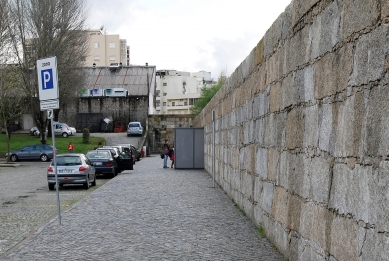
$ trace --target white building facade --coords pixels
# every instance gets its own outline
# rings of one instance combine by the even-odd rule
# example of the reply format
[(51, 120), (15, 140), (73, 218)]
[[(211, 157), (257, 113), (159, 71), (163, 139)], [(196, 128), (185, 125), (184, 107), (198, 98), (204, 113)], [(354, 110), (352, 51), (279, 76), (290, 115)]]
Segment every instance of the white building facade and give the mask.
[(194, 73), (172, 70), (157, 70), (156, 77), (156, 102), (155, 104), (156, 114), (191, 114), (190, 108), (192, 107), (195, 101), (199, 98), (203, 87), (214, 83), (210, 72), (201, 71)]

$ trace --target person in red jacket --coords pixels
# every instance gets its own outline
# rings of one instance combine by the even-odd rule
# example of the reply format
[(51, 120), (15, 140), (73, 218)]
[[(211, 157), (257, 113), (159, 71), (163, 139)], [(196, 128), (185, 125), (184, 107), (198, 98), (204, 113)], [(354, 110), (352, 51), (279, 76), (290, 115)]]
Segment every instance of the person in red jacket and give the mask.
[(74, 149), (74, 145), (71, 143), (73, 142), (69, 142), (68, 149), (70, 154), (71, 153), (72, 153)]

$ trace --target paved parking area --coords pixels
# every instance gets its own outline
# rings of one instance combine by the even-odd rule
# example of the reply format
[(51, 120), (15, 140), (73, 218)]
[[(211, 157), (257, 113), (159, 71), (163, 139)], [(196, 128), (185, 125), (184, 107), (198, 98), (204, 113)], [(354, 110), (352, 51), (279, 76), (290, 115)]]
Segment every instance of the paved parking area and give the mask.
[(234, 205), (228, 196), (220, 188), (212, 188), (212, 179), (204, 170), (189, 170), (163, 169), (161, 160), (157, 154), (137, 162), (135, 170), (124, 172), (85, 197), (68, 210), (62, 214), (62, 225), (55, 219), (43, 226), (26, 242), (2, 260), (267, 260), (283, 260), (282, 255), (275, 250), (267, 239), (259, 237), (254, 226)]
[[(49, 164), (48, 162), (31, 161), (27, 162), (20, 162), (18, 167), (0, 167), (0, 260), (2, 255), (16, 246), (33, 232), (57, 215), (58, 211), (55, 191), (49, 191), (47, 185), (46, 170)], [(64, 210), (68, 208), (74, 203), (93, 191), (96, 187), (92, 187), (88, 190), (83, 189), (82, 186), (65, 186), (60, 188), (61, 209)], [(97, 188), (109, 180), (109, 179), (97, 179)]]

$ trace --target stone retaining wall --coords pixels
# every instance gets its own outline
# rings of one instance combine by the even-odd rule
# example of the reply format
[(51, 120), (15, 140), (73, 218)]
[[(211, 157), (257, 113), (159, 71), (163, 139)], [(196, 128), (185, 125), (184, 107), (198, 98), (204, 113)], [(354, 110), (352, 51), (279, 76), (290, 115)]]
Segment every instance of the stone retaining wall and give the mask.
[(213, 135), (212, 110), (216, 116), (215, 129), (216, 181), (252, 220), (255, 224), (264, 228), (267, 236), (288, 260), (389, 260), (389, 76), (389, 1), (382, 0), (294, 0), (278, 18), (257, 45), (231, 76), (229, 80), (193, 122), (194, 127), (205, 127), (205, 169), (212, 174)]

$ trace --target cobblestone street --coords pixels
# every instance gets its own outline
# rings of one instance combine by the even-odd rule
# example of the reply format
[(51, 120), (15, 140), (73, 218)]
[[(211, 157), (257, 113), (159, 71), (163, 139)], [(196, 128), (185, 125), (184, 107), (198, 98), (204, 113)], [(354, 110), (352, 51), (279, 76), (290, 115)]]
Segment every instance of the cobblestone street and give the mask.
[[(38, 228), (57, 215), (57, 204), (55, 191), (49, 191), (47, 185), (46, 170), (49, 163), (45, 162), (19, 162), (20, 166), (15, 168), (9, 167), (0, 167), (0, 257), (22, 241)], [(96, 189), (96, 187), (91, 187), (88, 191), (79, 186), (66, 186), (60, 188), (61, 210), (66, 210), (68, 207)], [(109, 180), (110, 179), (97, 179), (97, 188)]]
[[(54, 219), (42, 227), (19, 247), (18, 247), (2, 260), (267, 260), (283, 260), (282, 255), (275, 250), (267, 239), (258, 236), (254, 225), (236, 208), (231, 200), (220, 188), (212, 188), (212, 179), (204, 170), (189, 170), (163, 169), (161, 160), (157, 154), (136, 163), (134, 170), (124, 172), (83, 198), (68, 210), (62, 213), (62, 225), (58, 225), (58, 220)], [(54, 204), (53, 209), (48, 216), (55, 216), (55, 199), (46, 204)]]

